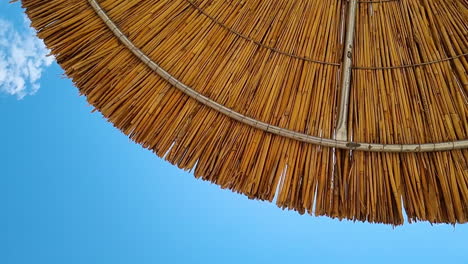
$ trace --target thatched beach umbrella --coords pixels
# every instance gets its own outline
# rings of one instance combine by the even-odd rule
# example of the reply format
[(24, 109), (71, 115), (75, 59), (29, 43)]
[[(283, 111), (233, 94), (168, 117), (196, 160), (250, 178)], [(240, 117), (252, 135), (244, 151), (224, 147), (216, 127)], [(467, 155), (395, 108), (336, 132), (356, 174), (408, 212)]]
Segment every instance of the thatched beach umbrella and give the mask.
[(405, 210), (409, 221), (425, 220), (434, 223), (465, 223), (468, 218), (468, 0), (463, 0), (220, 0), (22, 0), (33, 25), (65, 71), (89, 102), (119, 129), (146, 148), (181, 168), (194, 171), (195, 176), (256, 199), (275, 201), (279, 207), (325, 216), (397, 225), (403, 223)]

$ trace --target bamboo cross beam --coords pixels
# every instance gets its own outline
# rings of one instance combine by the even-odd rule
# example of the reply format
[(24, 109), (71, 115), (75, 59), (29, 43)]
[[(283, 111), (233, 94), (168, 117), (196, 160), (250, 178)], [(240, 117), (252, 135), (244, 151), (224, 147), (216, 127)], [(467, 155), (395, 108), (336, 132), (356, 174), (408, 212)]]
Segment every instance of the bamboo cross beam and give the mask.
[(352, 62), (352, 55), (354, 36), (356, 20), (357, 0), (350, 0), (348, 6), (348, 10), (345, 42), (343, 56), (341, 79), (341, 91), (337, 125), (335, 133), (335, 139), (337, 140), (346, 141), (348, 137), (347, 127), (348, 121), (349, 103), (349, 99), (351, 84)]

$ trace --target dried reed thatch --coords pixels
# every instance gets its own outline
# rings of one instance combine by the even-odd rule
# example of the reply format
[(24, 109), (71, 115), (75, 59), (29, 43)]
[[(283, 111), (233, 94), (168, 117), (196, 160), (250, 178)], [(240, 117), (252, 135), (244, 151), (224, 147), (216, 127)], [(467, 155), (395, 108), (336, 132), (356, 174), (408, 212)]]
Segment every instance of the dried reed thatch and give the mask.
[[(35, 28), (79, 90), (95, 108), (132, 139), (180, 168), (194, 171), (195, 176), (256, 199), (275, 201), (279, 207), (338, 218), (398, 225), (404, 222), (403, 209), (409, 222), (422, 220), (434, 223), (465, 223), (468, 218), (468, 0), (364, 0), (358, 2), (353, 45), (343, 59), (345, 34), (350, 28), (348, 11), (356, 0), (228, 0), (22, 0)], [(341, 84), (346, 68), (342, 62), (352, 53), (351, 84), (343, 138), (335, 138), (341, 99), (346, 92)]]

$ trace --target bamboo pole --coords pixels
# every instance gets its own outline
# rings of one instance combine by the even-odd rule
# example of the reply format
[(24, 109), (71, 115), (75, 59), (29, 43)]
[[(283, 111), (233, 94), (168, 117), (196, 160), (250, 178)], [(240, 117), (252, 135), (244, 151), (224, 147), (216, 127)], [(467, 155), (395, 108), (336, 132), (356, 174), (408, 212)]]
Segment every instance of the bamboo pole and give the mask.
[(356, 20), (357, 0), (350, 0), (348, 3), (348, 10), (346, 28), (346, 35), (345, 39), (343, 56), (341, 78), (341, 90), (340, 103), (338, 113), (337, 125), (335, 135), (335, 139), (342, 141), (348, 141), (347, 125), (348, 127), (349, 98), (351, 86), (352, 64), (352, 60), (353, 44)]

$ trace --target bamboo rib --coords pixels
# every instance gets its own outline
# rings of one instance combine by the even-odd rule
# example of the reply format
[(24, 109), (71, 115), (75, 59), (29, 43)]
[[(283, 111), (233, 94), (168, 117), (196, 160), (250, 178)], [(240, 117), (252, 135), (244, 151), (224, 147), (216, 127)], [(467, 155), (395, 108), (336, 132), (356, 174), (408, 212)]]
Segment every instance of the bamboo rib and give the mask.
[[(337, 150), (337, 162), (335, 170), (330, 149), (267, 133), (241, 123), (201, 104), (178, 91), (156, 74), (119, 42), (86, 1), (41, 0), (24, 0), (23, 4), (42, 38), (79, 89), (99, 111), (132, 139), (184, 169), (194, 169), (194, 175), (254, 198), (271, 201), (275, 198), (280, 207), (320, 215), (401, 225), (403, 220), (401, 198), (410, 221), (420, 220), (455, 223), (467, 222), (467, 150), (432, 153), (405, 154), (350, 152)], [(330, 138), (333, 133), (339, 79), (336, 66), (316, 64), (274, 52), (237, 36), (191, 8), (185, 1), (124, 1), (105, 0), (98, 3), (134, 44), (169, 73), (198, 92), (231, 109), (265, 123), (317, 137)], [(458, 58), (451, 61), (410, 69), (399, 69), (372, 71), (355, 70), (351, 97), (360, 96), (351, 106), (349, 130), (353, 139), (365, 139), (369, 142), (400, 143), (436, 142), (466, 139), (466, 58)], [(358, 65), (393, 66), (395, 62), (414, 63), (462, 53), (466, 48), (467, 2), (420, 0), (361, 5), (357, 26), (355, 60)], [(264, 44), (286, 52), (325, 61), (339, 61), (341, 56), (340, 33), (343, 4), (336, 1), (276, 1), (273, 5), (266, 1), (196, 1), (198, 5), (231, 28)], [(409, 13), (422, 21), (435, 12), (451, 16), (431, 18), (437, 27), (424, 31), (427, 22), (421, 22), (417, 32), (406, 32), (402, 28), (415, 20), (395, 18)], [(375, 61), (375, 55), (366, 55), (365, 39), (378, 37), (390, 44), (371, 48), (371, 52), (382, 52), (381, 61)], [(406, 42), (422, 37), (429, 44), (412, 49), (398, 39), (398, 31), (405, 32)], [(373, 93), (369, 81), (383, 93), (395, 98), (388, 102)], [(423, 101), (426, 108), (413, 114), (410, 107)], [(380, 11), (395, 19), (385, 21)], [(410, 99), (423, 95), (425, 99), (414, 102)], [(441, 87), (436, 92), (426, 87)]]

